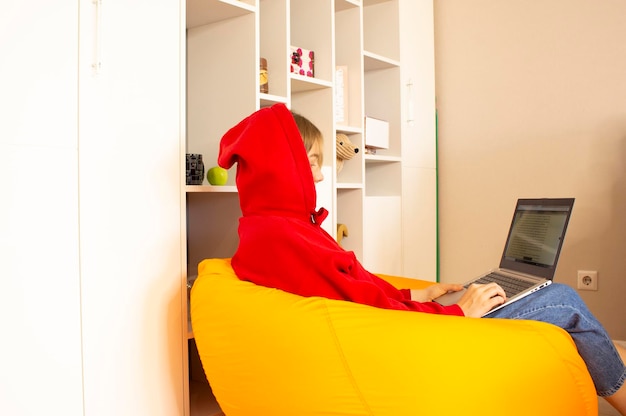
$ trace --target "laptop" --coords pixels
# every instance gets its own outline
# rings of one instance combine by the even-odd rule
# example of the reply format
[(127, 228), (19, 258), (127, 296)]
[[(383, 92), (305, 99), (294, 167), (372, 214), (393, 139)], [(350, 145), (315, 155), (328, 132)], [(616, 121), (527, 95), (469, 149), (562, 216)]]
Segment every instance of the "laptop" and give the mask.
[(574, 198), (558, 198), (554, 199), (518, 199), (500, 263), (499, 268), (490, 271), (464, 284), (465, 289), (458, 292), (451, 292), (435, 299), (435, 302), (445, 305), (456, 304), (471, 283), (488, 283), (494, 281), (500, 285), (506, 292), (507, 298), (506, 302), (488, 311), (484, 316), (490, 314), (551, 284), (554, 276), (574, 202)]

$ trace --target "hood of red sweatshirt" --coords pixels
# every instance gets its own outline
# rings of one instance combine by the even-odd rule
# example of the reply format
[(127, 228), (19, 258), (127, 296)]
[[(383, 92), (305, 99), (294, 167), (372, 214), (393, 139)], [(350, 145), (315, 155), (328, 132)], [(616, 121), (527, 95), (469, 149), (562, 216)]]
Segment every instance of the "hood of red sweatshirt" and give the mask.
[(221, 140), (218, 164), (226, 170), (237, 163), (236, 183), (239, 191), (240, 203), (243, 216), (282, 216), (298, 218), (320, 224), (325, 215), (315, 212), (316, 202), (316, 190), (306, 150), (293, 116), (284, 104), (276, 104), (270, 107), (262, 109), (250, 115), (228, 131)]

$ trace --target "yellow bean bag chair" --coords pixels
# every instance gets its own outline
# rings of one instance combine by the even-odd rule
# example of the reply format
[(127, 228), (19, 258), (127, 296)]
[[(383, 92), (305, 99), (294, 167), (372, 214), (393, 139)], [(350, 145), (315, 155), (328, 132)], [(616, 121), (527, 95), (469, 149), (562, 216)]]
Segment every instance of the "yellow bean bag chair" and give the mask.
[[(458, 415), (557, 416), (597, 415), (597, 400), (592, 380), (569, 335), (558, 327), (538, 322), (488, 319), (476, 319), (381, 309), (348, 302), (315, 297), (307, 298), (238, 280), (227, 259), (208, 259), (199, 264), (199, 273), (191, 293), (192, 326), (203, 368), (221, 408), (227, 416), (254, 416), (361, 415), (384, 416), (427, 415)], [(381, 275), (392, 284), (408, 288), (417, 288), (429, 283)]]

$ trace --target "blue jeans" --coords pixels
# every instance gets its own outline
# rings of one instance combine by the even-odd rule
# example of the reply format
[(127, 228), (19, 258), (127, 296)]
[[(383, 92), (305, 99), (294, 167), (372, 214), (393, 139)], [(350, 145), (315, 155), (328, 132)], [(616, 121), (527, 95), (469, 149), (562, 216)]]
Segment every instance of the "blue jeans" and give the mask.
[(597, 319), (593, 316), (577, 293), (567, 285), (553, 284), (531, 295), (488, 315), (489, 318), (523, 319), (546, 322), (557, 326), (567, 331), (573, 339), (586, 365), (595, 385), (598, 396), (611, 396), (623, 385), (626, 378), (626, 368), (606, 331)]

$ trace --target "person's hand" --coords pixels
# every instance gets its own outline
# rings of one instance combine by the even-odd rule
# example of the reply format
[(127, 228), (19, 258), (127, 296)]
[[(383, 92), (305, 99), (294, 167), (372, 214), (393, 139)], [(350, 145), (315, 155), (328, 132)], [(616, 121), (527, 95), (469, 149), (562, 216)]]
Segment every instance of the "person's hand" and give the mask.
[(454, 292), (462, 290), (464, 286), (457, 284), (447, 284), (440, 283), (429, 286), (424, 289), (411, 289), (411, 299), (418, 302), (430, 302), (439, 297), (449, 292)]
[(493, 308), (505, 302), (506, 298), (506, 295), (503, 289), (496, 283), (491, 283), (487, 284), (472, 284), (457, 303), (461, 307), (466, 317), (480, 317)]

